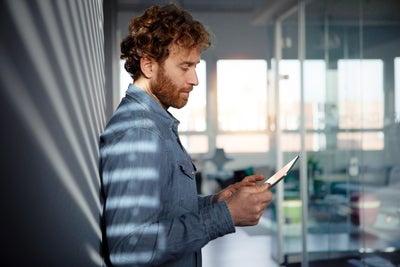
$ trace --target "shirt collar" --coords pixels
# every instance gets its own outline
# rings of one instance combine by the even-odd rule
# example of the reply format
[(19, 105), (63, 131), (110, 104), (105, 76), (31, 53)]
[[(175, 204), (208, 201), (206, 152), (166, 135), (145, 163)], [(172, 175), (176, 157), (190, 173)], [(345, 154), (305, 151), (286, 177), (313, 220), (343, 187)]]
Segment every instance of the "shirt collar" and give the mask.
[(171, 128), (175, 131), (177, 131), (178, 126), (180, 122), (168, 111), (163, 108), (155, 99), (143, 90), (140, 88), (132, 84), (129, 84), (129, 86), (126, 92), (126, 94), (135, 99), (140, 103), (147, 109), (151, 111), (160, 116), (167, 121)]

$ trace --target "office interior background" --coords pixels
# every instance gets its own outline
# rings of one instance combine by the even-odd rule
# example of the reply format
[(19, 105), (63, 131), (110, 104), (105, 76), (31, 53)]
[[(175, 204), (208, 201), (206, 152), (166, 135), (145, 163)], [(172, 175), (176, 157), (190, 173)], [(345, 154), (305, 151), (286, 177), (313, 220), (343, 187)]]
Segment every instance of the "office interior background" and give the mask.
[[(269, 175), (299, 153), (300, 159), (295, 168), (274, 190), (274, 201), (266, 212), (265, 225), (257, 230), (270, 237), (270, 257), (278, 264), (287, 265), (300, 263), (302, 267), (321, 260), (347, 259), (346, 264), (364, 266), (383, 259), (399, 265), (400, 230), (400, 58), (400, 2), (396, 0), (320, 0), (316, 1), (272, 0), (237, 1), (233, 0), (182, 0), (176, 1), (206, 25), (212, 34), (213, 46), (203, 54), (198, 69), (200, 85), (192, 92), (188, 106), (181, 110), (171, 110), (181, 121), (180, 130), (183, 142), (199, 168), (199, 193), (213, 192), (246, 174), (257, 172)], [(2, 266), (102, 266), (99, 245), (101, 235), (98, 223), (100, 208), (98, 193), (100, 183), (97, 171), (98, 137), (127, 87), (127, 79), (119, 60), (119, 41), (126, 34), (129, 20), (153, 3), (164, 4), (171, 1), (119, 0), (59, 1), (31, 0), (6, 0), (0, 2), (0, 102), (2, 127), (1, 136), (1, 239), (3, 244), (0, 259)]]

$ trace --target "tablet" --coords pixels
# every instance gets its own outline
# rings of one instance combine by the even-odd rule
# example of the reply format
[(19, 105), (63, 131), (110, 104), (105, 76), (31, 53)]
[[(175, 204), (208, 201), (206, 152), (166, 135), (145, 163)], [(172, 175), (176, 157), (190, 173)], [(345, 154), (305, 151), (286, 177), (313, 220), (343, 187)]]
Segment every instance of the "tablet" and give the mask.
[(297, 161), (299, 157), (299, 155), (298, 155), (294, 158), (282, 168), (268, 179), (267, 178), (259, 182), (260, 183), (262, 184), (269, 183), (271, 188), (286, 176), (292, 168)]

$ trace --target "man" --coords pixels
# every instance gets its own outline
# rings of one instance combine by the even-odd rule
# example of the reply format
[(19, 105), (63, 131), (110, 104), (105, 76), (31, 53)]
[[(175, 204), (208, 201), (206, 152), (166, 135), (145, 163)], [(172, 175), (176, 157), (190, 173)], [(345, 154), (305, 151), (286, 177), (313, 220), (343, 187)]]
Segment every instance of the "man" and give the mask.
[(121, 58), (126, 60), (125, 67), (134, 79), (100, 139), (100, 173), (102, 181), (101, 193), (103, 209), (102, 222), (104, 257), (107, 264), (111, 266), (201, 266), (201, 248), (210, 241), (218, 237), (235, 231), (235, 226), (255, 225), (272, 198), (268, 185), (259, 185), (254, 182), (265, 178), (257, 175), (245, 177), (242, 182), (230, 186), (218, 194), (210, 196), (197, 196), (195, 177), (195, 168), (190, 157), (180, 142), (177, 129), (179, 122), (167, 111), (169, 107), (181, 108), (185, 106), (193, 87), (199, 83), (195, 69), (200, 60), (200, 53), (210, 46), (209, 35), (201, 23), (193, 19), (189, 13), (173, 4), (161, 7), (155, 5), (147, 9), (142, 16), (135, 18), (130, 22), (128, 35), (121, 43)]

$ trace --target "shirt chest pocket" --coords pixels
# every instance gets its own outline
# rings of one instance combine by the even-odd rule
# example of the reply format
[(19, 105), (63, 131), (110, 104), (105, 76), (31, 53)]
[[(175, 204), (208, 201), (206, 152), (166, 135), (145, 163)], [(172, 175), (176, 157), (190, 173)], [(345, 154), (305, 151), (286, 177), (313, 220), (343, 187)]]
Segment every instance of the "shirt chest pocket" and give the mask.
[(179, 193), (177, 196), (176, 195), (180, 207), (186, 210), (192, 211), (197, 210), (197, 194), (195, 176), (195, 168), (191, 161), (177, 161), (177, 174), (175, 187)]
[(193, 180), (195, 179), (195, 169), (194, 165), (190, 162), (186, 160), (178, 160), (177, 165), (178, 163), (178, 168), (180, 172), (189, 178)]

